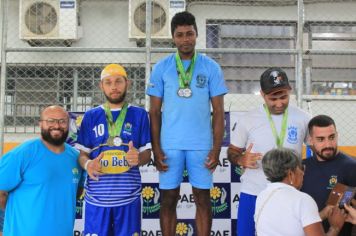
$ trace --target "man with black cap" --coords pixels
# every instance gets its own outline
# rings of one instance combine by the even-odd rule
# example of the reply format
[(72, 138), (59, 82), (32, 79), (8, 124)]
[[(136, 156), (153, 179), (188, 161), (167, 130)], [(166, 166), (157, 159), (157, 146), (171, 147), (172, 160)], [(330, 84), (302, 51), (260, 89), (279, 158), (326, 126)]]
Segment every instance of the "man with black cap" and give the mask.
[(228, 158), (233, 165), (239, 165), (245, 170), (241, 178), (241, 191), (238, 209), (238, 213), (237, 234), (241, 236), (251, 236), (255, 235), (255, 225), (254, 220), (255, 204), (257, 195), (266, 187), (267, 181), (262, 169), (261, 160), (264, 154), (268, 151), (274, 148), (284, 147), (294, 149), (301, 155), (303, 143), (306, 141), (307, 133), (307, 124), (310, 119), (310, 115), (298, 108), (289, 104), (291, 88), (289, 84), (287, 74), (280, 68), (269, 68), (261, 75), (260, 80), (261, 89), (260, 93), (264, 100), (264, 104), (257, 108), (246, 113), (239, 119), (235, 129), (231, 134), (231, 143), (228, 150)]

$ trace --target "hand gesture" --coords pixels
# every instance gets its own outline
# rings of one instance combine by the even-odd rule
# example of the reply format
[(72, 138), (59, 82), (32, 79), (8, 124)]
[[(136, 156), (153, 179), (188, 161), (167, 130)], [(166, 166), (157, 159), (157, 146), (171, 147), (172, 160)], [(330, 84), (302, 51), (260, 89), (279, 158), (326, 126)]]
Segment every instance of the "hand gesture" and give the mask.
[(328, 217), (328, 220), (331, 226), (338, 229), (341, 229), (345, 221), (345, 219), (344, 210), (341, 210), (338, 206), (334, 206), (331, 211), (331, 212)]
[(137, 149), (133, 146), (133, 142), (131, 140), (128, 144), (129, 149), (127, 153), (126, 154), (126, 160), (127, 160), (130, 167), (137, 166), (139, 163), (139, 153)]
[(212, 149), (208, 154), (207, 161), (205, 163), (206, 168), (207, 168), (212, 172), (214, 172), (219, 162), (219, 160), (220, 150)]
[(168, 165), (164, 162), (166, 159), (166, 157), (162, 150), (157, 151), (159, 152), (154, 152), (154, 162), (157, 170), (160, 171), (167, 171), (168, 169)]
[(319, 213), (321, 219), (324, 220), (328, 218), (332, 211), (332, 209), (335, 207), (332, 205), (328, 205), (324, 207)]
[(246, 150), (244, 154), (241, 159), (241, 165), (245, 168), (257, 169), (258, 168), (257, 161), (262, 159), (262, 154), (260, 153), (253, 153), (251, 152), (253, 145), (253, 143), (251, 143)]
[(103, 151), (101, 154), (94, 159), (92, 160), (87, 160), (90, 162), (88, 162), (86, 170), (90, 178), (97, 181), (99, 180), (99, 176), (102, 175), (101, 168), (101, 164), (100, 162), (104, 155)]
[(346, 204), (345, 203), (344, 207), (347, 211), (348, 214), (346, 216), (346, 221), (352, 223), (352, 224), (356, 224), (356, 209), (351, 206), (350, 206)]

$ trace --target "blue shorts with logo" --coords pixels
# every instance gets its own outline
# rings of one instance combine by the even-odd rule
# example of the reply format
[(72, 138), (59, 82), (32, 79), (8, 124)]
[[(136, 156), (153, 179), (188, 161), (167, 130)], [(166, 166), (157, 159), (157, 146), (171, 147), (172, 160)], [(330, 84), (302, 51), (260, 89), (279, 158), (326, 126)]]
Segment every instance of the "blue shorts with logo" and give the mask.
[(92, 205), (88, 203), (85, 204), (84, 231), (83, 235), (113, 236), (122, 236), (141, 235), (141, 199), (139, 198), (133, 202), (123, 206), (113, 207), (103, 207)]
[(165, 172), (160, 172), (159, 177), (159, 185), (160, 189), (176, 189), (180, 185), (183, 180), (183, 172), (186, 167), (189, 177), (189, 181), (193, 187), (200, 189), (210, 189), (213, 185), (213, 176), (211, 172), (205, 165), (207, 161), (209, 150), (174, 150), (170, 149), (168, 150), (163, 150), (165, 154), (166, 158), (165, 162), (168, 166), (168, 170)]
[(0, 232), (4, 231), (3, 230), (4, 216), (4, 211), (0, 209)]

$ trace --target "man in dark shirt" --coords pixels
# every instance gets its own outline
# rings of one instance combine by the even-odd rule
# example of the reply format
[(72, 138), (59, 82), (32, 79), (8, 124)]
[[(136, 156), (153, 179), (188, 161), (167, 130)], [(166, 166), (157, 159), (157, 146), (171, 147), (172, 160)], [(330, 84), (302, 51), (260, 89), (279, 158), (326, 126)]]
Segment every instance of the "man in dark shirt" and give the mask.
[[(313, 152), (313, 156), (304, 160), (303, 164), (305, 164), (305, 171), (303, 185), (301, 190), (313, 197), (317, 204), (319, 209), (320, 215), (323, 221), (324, 230), (328, 230), (329, 225), (326, 219), (330, 211), (331, 207), (326, 205), (329, 194), (332, 188), (338, 183), (354, 187), (356, 186), (356, 160), (338, 151), (338, 134), (336, 130), (336, 126), (334, 121), (331, 117), (324, 115), (319, 115), (311, 119), (308, 125), (309, 135), (309, 143)], [(338, 236), (351, 236), (352, 225), (348, 223), (345, 223)]]

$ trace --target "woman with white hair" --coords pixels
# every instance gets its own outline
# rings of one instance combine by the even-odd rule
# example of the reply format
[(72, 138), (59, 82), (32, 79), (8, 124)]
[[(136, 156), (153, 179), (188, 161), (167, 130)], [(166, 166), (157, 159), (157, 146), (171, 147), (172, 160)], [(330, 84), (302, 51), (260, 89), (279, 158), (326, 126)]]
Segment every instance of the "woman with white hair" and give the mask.
[[(255, 220), (257, 236), (289, 236), (321, 236), (325, 235), (321, 223), (321, 219), (318, 212), (318, 208), (314, 200), (307, 194), (299, 191), (303, 181), (304, 170), (300, 158), (292, 149), (280, 148), (271, 150), (265, 154), (262, 160), (263, 171), (271, 183), (268, 184), (267, 188), (258, 195), (256, 203)], [(344, 217), (339, 209), (335, 206), (329, 218), (330, 228), (326, 235), (328, 236), (337, 235), (344, 222)]]

